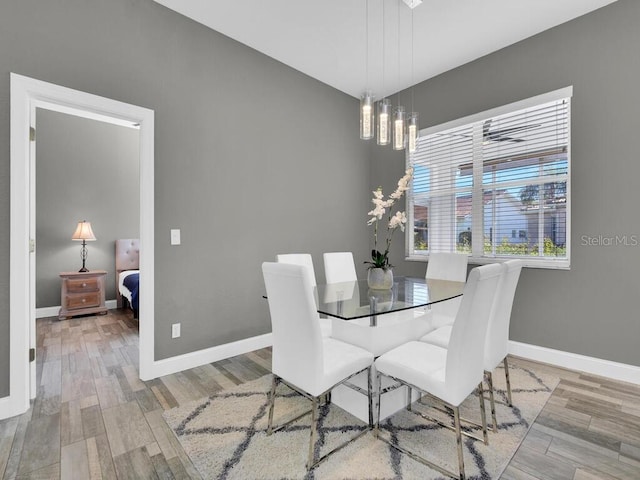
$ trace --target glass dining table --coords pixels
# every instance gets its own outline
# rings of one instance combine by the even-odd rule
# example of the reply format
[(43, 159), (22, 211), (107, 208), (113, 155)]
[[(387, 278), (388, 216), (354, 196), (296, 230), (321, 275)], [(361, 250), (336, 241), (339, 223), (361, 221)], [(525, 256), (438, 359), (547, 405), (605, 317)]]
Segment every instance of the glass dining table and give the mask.
[[(462, 296), (465, 283), (450, 281), (408, 277), (395, 277), (392, 289), (386, 290), (369, 290), (366, 280), (320, 285), (315, 288), (318, 313), (332, 319), (332, 338), (361, 347), (373, 353), (376, 357), (404, 343), (418, 339), (433, 329), (429, 306)], [(366, 422), (368, 418), (368, 405), (366, 399), (361, 393), (365, 393), (371, 384), (365, 373), (354, 378), (351, 388), (340, 386), (332, 391), (332, 402), (343, 408)], [(382, 419), (402, 408), (411, 400), (406, 398), (399, 389), (384, 395), (380, 405), (380, 418)]]
[(465, 283), (461, 282), (410, 277), (396, 277), (390, 290), (374, 290), (369, 288), (366, 280), (317, 285), (316, 290), (318, 312), (327, 316), (347, 321), (368, 318), (371, 326), (377, 326), (379, 317), (391, 313), (422, 308), (458, 297), (462, 295)]

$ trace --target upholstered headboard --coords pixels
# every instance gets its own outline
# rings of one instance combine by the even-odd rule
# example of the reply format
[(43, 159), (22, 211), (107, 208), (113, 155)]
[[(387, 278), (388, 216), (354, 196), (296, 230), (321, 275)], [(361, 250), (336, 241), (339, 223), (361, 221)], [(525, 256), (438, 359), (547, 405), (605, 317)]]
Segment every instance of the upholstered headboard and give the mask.
[(140, 243), (139, 239), (117, 239), (115, 243), (115, 265), (116, 273), (115, 277), (116, 285), (116, 293), (117, 307), (122, 308), (122, 297), (120, 293), (118, 284), (120, 272), (127, 270), (135, 270), (139, 269), (139, 261)]

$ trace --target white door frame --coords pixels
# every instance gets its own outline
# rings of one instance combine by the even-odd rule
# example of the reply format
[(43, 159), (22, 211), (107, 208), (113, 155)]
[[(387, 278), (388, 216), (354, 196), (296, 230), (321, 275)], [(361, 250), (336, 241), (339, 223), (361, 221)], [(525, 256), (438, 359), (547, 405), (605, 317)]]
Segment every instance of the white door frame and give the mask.
[(144, 286), (139, 295), (140, 379), (147, 380), (154, 378), (154, 161), (154, 110), (132, 105), (11, 73), (11, 102), (10, 223), (10, 334), (9, 338), (10, 348), (9, 396), (0, 399), (0, 419), (22, 414), (30, 407), (30, 398), (35, 398), (35, 362), (29, 362), (29, 348), (35, 348), (35, 298), (33, 294), (35, 279), (31, 258), (36, 252), (30, 252), (30, 243), (35, 237), (35, 188), (34, 149), (30, 140), (30, 126), (34, 122), (35, 108), (42, 108), (122, 125), (139, 125), (140, 139), (140, 268), (141, 282)]

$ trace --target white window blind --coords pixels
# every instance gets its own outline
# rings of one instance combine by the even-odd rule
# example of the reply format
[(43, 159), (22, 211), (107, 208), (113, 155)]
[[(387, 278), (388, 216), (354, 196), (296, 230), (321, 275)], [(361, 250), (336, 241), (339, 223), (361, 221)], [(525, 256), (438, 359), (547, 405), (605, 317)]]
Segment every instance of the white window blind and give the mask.
[(431, 252), (466, 252), (479, 263), (508, 258), (524, 258), (528, 266), (569, 267), (569, 211), (570, 135), (569, 122), (571, 89), (568, 88), (437, 127), (433, 127), (421, 132), (417, 151), (409, 158), (414, 167), (414, 177), (407, 203), (413, 236), (407, 235), (408, 258), (424, 258)]

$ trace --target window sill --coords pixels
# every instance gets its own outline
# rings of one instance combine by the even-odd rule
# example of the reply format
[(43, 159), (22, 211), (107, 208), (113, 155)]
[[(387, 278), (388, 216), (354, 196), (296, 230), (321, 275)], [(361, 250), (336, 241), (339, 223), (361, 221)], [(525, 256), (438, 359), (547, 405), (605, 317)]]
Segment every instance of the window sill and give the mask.
[[(468, 263), (474, 265), (480, 265), (498, 263), (513, 259), (518, 259), (523, 261), (525, 268), (554, 269), (552, 270), (570, 270), (570, 260), (568, 259), (555, 260), (549, 259), (533, 259), (529, 257), (518, 257), (514, 256), (506, 257), (477, 257), (469, 256)], [(429, 257), (426, 253), (425, 255), (413, 255), (404, 257), (406, 261), (415, 262), (428, 262)]]

